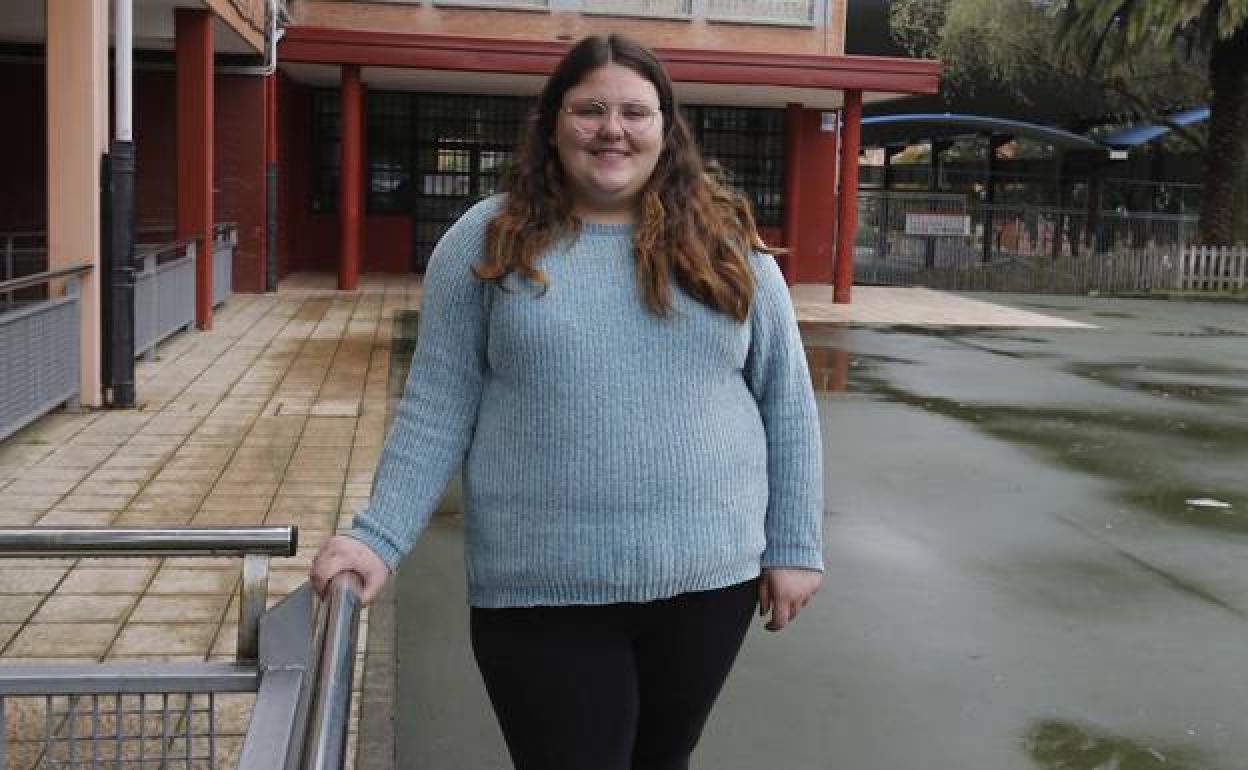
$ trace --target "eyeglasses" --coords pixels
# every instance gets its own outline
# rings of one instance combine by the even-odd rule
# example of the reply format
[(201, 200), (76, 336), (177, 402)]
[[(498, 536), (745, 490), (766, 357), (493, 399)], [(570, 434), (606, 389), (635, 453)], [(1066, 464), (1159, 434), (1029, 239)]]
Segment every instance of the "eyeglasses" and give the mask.
[[(592, 99), (585, 99), (571, 102), (564, 106), (563, 110), (569, 117), (573, 129), (579, 134), (586, 136), (596, 135), (609, 123), (612, 107), (603, 101)], [(625, 102), (616, 105), (620, 128), (626, 135), (633, 136), (645, 135), (655, 125), (657, 116), (661, 109), (637, 102)]]

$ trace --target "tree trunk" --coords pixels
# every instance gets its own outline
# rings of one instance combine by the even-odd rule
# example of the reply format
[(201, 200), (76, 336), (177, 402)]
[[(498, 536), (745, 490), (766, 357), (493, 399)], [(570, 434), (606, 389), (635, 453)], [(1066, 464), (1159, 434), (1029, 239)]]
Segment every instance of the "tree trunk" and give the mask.
[(1211, 107), (1210, 137), (1206, 159), (1204, 194), (1202, 200), (1199, 229), (1202, 243), (1212, 245), (1228, 245), (1233, 244), (1237, 220), (1242, 222), (1248, 214), (1236, 206), (1237, 188), (1248, 173), (1248, 25), (1244, 25), (1230, 38), (1217, 41), (1213, 47), (1209, 68), (1213, 97)]

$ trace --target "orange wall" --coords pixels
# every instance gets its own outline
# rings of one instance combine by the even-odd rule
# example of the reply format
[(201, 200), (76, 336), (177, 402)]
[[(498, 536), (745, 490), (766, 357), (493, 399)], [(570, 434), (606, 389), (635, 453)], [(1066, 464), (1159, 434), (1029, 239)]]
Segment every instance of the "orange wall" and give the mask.
[(653, 47), (775, 52), (798, 54), (841, 54), (844, 50), (844, 0), (832, 0), (833, 23), (826, 27), (808, 28), (711, 22), (703, 20), (679, 21), (641, 19), (563, 12), (543, 12), (435, 7), (430, 4), (410, 5), (312, 0), (304, 0), (293, 7), (296, 23), (303, 26), (440, 35), (457, 35), (545, 41), (563, 40), (570, 41), (594, 33), (621, 32)]

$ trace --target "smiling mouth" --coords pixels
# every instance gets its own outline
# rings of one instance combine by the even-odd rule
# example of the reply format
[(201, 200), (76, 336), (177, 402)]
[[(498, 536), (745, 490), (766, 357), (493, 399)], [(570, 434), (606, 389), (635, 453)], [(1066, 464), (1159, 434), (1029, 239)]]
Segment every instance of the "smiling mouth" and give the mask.
[(631, 153), (625, 150), (612, 148), (601, 148), (603, 149), (591, 150), (590, 154), (596, 157), (613, 157), (626, 158), (631, 156)]

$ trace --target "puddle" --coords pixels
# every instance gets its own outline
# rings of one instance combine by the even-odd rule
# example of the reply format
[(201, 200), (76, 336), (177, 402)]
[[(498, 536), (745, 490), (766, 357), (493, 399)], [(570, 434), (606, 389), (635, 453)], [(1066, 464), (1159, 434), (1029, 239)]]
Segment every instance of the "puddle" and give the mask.
[(1139, 741), (1114, 735), (1096, 728), (1058, 720), (1038, 722), (1025, 737), (1024, 746), (1027, 753), (1042, 770), (1215, 770), (1214, 766), (1202, 761), (1193, 750), (1169, 747), (1146, 741)]
[[(1148, 413), (1050, 407), (1025, 407), (977, 404), (911, 393), (893, 384), (869, 366), (851, 368), (850, 391), (870, 394), (881, 401), (906, 405), (975, 426), (979, 431), (1040, 454), (1046, 461), (1119, 484), (1118, 500), (1133, 508), (1178, 523), (1213, 530), (1248, 534), (1248, 487), (1234, 470), (1248, 460), (1248, 423)], [(1207, 496), (1231, 503), (1231, 510), (1188, 506), (1187, 499)]]
[(1153, 332), (1154, 336), (1189, 338), (1197, 338), (1248, 337), (1248, 332), (1241, 331), (1212, 326), (1201, 326), (1199, 330), (1195, 331), (1165, 331)]
[(1141, 392), (1164, 399), (1176, 399), (1199, 404), (1220, 405), (1236, 405), (1248, 397), (1248, 375), (1248, 370), (1184, 360), (1150, 361), (1146, 364), (1075, 362), (1064, 368), (1071, 373), (1114, 387)]

